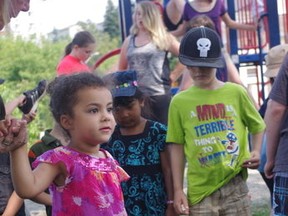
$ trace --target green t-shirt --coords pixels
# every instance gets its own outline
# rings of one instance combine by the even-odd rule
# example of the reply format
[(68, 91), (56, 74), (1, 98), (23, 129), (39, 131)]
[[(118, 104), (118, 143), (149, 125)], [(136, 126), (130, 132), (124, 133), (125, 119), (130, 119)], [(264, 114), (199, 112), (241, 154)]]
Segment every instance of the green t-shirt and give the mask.
[(184, 150), (188, 166), (187, 174), (188, 190), (188, 199), (190, 204), (196, 204), (230, 181), (236, 175), (242, 171), (247, 175), (247, 171), (240, 167), (244, 160), (250, 158), (248, 139), (248, 131), (253, 134), (263, 131), (266, 128), (264, 122), (252, 103), (245, 89), (239, 85), (231, 83), (225, 83), (223, 86), (215, 90), (208, 90), (199, 88), (194, 86), (176, 95), (172, 100), (169, 108), (168, 129), (166, 142), (180, 144), (184, 145)]

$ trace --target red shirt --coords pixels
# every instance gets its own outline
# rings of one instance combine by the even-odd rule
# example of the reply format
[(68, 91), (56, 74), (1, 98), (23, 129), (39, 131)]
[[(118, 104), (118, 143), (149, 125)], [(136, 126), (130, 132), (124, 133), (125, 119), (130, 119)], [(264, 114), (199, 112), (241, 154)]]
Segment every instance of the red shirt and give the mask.
[(92, 72), (90, 68), (83, 62), (74, 56), (68, 55), (62, 59), (58, 65), (56, 70), (57, 72), (57, 76), (64, 75), (70, 75), (75, 73), (84, 72)]

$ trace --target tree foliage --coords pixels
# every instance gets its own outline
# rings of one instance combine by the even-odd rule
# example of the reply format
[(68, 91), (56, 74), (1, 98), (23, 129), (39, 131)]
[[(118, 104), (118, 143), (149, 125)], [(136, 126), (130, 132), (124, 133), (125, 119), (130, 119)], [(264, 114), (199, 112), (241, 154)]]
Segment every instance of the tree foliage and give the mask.
[(118, 9), (115, 7), (112, 1), (113, 0), (108, 0), (106, 8), (106, 12), (104, 16), (104, 20), (103, 27), (104, 32), (108, 33), (111, 38), (115, 38), (120, 36), (119, 21)]
[[(20, 95), (25, 91), (35, 88), (40, 80), (45, 79), (49, 81), (53, 79), (56, 75), (56, 67), (63, 54), (65, 46), (69, 43), (72, 38), (50, 41), (44, 38), (36, 39), (33, 35), (28, 39), (24, 39), (20, 37), (14, 38), (11, 36), (0, 36), (0, 70), (1, 72), (0, 77), (6, 80), (4, 84), (0, 85), (0, 92), (5, 102), (11, 101)], [(119, 47), (119, 35), (116, 37), (111, 37), (108, 33), (97, 30), (97, 25), (89, 21), (86, 23), (79, 23), (83, 29), (88, 30), (95, 36), (97, 45), (97, 52), (90, 60), (88, 64), (90, 65), (94, 65), (96, 60), (108, 52)], [(49, 110), (49, 97), (47, 94), (39, 104), (36, 118), (29, 126), (29, 143), (32, 144), (39, 139), (40, 132), (50, 128), (53, 126), (53, 119)], [(118, 58), (116, 57), (102, 64), (100, 68), (96, 69), (100, 76), (104, 74), (117, 62)], [(22, 118), (21, 113), (17, 108), (13, 113), (13, 117)]]

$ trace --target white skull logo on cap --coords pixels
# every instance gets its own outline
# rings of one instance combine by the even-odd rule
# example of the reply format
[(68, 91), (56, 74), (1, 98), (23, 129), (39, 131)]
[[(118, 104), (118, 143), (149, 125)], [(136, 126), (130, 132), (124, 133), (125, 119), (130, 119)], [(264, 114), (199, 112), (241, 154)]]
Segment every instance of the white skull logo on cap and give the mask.
[(207, 38), (201, 38), (197, 40), (197, 45), (198, 49), (200, 52), (200, 57), (206, 57), (208, 56), (208, 52), (210, 49), (211, 45), (211, 41)]

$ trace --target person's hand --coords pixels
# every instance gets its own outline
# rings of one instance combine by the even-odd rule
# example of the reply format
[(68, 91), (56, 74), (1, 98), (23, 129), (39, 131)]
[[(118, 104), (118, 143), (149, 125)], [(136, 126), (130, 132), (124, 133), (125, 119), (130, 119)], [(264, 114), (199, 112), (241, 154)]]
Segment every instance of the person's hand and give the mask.
[(167, 208), (165, 214), (165, 216), (178, 216), (178, 215), (175, 210), (173, 203), (169, 204), (167, 204)]
[(6, 136), (8, 133), (9, 128), (11, 124), (11, 121), (10, 116), (6, 116), (5, 119), (0, 121), (0, 137)]
[(36, 111), (34, 112), (31, 111), (31, 112), (27, 114), (23, 114), (22, 119), (22, 120), (26, 120), (27, 124), (31, 123), (36, 117)]
[(174, 193), (174, 208), (177, 214), (185, 215), (189, 215), (189, 207), (187, 198), (183, 191), (184, 190), (179, 190)]
[(269, 179), (273, 178), (274, 176), (273, 170), (274, 166), (274, 162), (270, 161), (267, 160), (265, 165), (264, 170), (265, 176)]
[(11, 124), (8, 130), (8, 134), (6, 136), (0, 137), (0, 152), (7, 152), (12, 151), (23, 145), (27, 143), (27, 124), (25, 120), (12, 119), (11, 122)]
[(258, 23), (253, 23), (251, 26), (251, 30), (257, 31), (258, 27)]
[(252, 151), (251, 153), (251, 157), (247, 160), (244, 161), (242, 165), (242, 167), (247, 168), (253, 169), (257, 169), (259, 167), (260, 163), (260, 153), (257, 151)]

